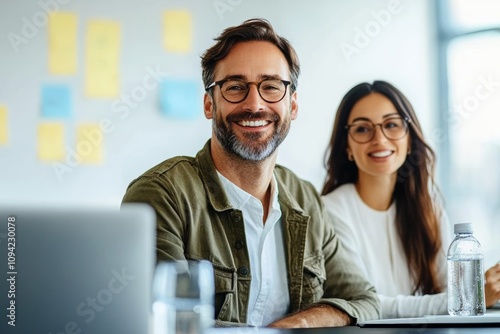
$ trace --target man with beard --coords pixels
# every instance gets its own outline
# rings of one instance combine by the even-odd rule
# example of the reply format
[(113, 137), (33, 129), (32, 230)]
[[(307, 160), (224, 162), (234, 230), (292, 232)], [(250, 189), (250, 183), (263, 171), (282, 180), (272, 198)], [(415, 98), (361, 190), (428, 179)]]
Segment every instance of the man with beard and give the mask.
[(213, 264), (215, 276), (215, 309), (216, 325), (242, 325), (280, 327), (314, 327), (351, 325), (358, 321), (379, 317), (379, 303), (374, 289), (345, 255), (318, 194), (311, 184), (300, 179), (289, 170), (276, 164), (277, 149), (288, 133), (291, 123), (297, 116), (298, 108), (296, 87), (300, 69), (297, 55), (287, 40), (277, 35), (266, 20), (254, 19), (225, 30), (202, 56), (202, 75), (205, 86), (204, 111), (206, 118), (212, 119), (212, 137), (195, 157), (177, 157), (166, 160), (132, 182), (126, 192), (123, 202), (147, 202), (157, 211), (157, 260), (208, 260)]

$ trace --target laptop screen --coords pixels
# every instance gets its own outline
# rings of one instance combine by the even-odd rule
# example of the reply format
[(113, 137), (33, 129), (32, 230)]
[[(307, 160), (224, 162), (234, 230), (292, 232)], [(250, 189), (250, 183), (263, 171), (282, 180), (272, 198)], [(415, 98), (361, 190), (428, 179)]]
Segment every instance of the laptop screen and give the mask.
[(107, 334), (112, 333), (148, 333), (151, 304), (151, 284), (155, 261), (154, 210), (142, 204), (131, 204), (118, 209), (73, 208), (69, 209), (6, 207), (0, 206), (0, 263), (3, 273), (0, 285), (1, 333), (38, 333), (42, 334), (77, 333)]

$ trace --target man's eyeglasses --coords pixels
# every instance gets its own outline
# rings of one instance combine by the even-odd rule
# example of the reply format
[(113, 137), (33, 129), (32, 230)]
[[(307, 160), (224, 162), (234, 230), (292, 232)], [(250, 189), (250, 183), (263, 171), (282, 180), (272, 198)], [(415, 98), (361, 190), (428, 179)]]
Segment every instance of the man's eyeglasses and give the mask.
[(408, 124), (411, 120), (407, 117), (401, 117), (392, 117), (385, 120), (381, 123), (375, 124), (371, 121), (363, 120), (356, 121), (350, 124), (345, 127), (353, 140), (358, 143), (365, 143), (370, 141), (374, 138), (376, 126), (380, 126), (380, 128), (385, 137), (390, 140), (397, 140), (402, 138), (408, 133)]
[(242, 80), (230, 78), (213, 82), (204, 89), (208, 90), (212, 88), (216, 85), (220, 86), (221, 93), (224, 99), (231, 103), (239, 103), (246, 99), (249, 93), (251, 84), (256, 84), (260, 97), (265, 101), (269, 103), (275, 103), (281, 101), (284, 97), (286, 95), (287, 87), (292, 82), (278, 79), (268, 79), (258, 82), (246, 82)]

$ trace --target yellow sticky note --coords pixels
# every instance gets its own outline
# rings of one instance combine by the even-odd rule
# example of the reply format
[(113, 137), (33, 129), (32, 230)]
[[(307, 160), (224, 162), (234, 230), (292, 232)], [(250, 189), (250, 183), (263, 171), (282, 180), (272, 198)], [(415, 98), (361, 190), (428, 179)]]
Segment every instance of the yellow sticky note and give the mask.
[(87, 96), (97, 98), (112, 98), (118, 96), (118, 73), (106, 72), (92, 71), (88, 71), (86, 79), (86, 92)]
[(102, 162), (103, 158), (103, 145), (104, 133), (100, 128), (99, 124), (80, 124), (77, 129), (76, 151), (81, 160), (82, 163), (91, 164), (98, 164)]
[(39, 124), (38, 129), (38, 159), (45, 161), (62, 161), (65, 155), (64, 146), (64, 127), (62, 123), (58, 122), (44, 122)]
[(86, 58), (85, 85), (85, 89), (87, 96), (91, 97), (110, 98), (117, 97), (119, 92), (119, 66), (120, 44), (120, 27), (118, 23), (110, 21), (100, 21), (96, 20), (89, 22), (87, 30), (86, 41), (86, 50), (85, 54)]
[(190, 12), (183, 10), (172, 10), (164, 12), (164, 46), (167, 51), (187, 53), (192, 49), (192, 17)]
[(76, 74), (77, 70), (77, 15), (72, 13), (57, 12), (53, 16), (49, 16), (48, 30), (49, 56), (49, 71), (53, 74)]
[(8, 136), (7, 111), (7, 107), (0, 105), (0, 144), (7, 144), (8, 140)]

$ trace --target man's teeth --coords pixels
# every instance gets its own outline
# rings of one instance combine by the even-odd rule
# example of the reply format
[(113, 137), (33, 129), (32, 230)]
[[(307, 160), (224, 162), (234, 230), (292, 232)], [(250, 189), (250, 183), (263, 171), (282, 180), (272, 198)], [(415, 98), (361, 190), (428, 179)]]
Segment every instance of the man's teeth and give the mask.
[(389, 156), (392, 152), (388, 150), (386, 151), (382, 151), (371, 153), (370, 155), (374, 157), (385, 157)]
[(243, 121), (239, 123), (241, 125), (247, 127), (254, 127), (263, 126), (267, 125), (268, 122), (264, 120), (260, 120), (256, 121)]

